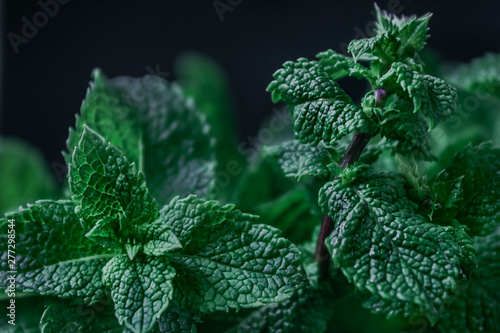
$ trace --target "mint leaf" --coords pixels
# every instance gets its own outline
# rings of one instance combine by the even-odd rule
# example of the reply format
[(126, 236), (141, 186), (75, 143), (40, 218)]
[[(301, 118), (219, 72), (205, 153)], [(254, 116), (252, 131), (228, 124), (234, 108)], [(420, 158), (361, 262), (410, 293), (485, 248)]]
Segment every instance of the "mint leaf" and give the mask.
[(135, 236), (135, 227), (155, 219), (158, 215), (158, 208), (155, 201), (148, 192), (143, 174), (137, 171), (135, 163), (130, 164), (121, 151), (87, 126), (83, 125), (82, 137), (72, 156), (72, 162), (69, 166), (70, 188), (73, 193), (73, 199), (78, 206), (77, 213), (81, 218), (84, 229), (91, 230), (90, 237), (95, 238), (110, 238), (118, 246), (129, 238)]
[(373, 123), (352, 101), (318, 62), (301, 58), (294, 62), (287, 62), (283, 64), (283, 69), (278, 70), (274, 75), (275, 81), (271, 82), (267, 89), (272, 92), (273, 102), (283, 101), (288, 104), (292, 116), (295, 135), (299, 142), (315, 145), (322, 141), (327, 145), (334, 145), (340, 138), (353, 131), (369, 132), (373, 131)]
[(453, 115), (456, 108), (457, 92), (455, 88), (448, 84), (444, 80), (428, 75), (424, 75), (414, 70), (409, 66), (400, 62), (392, 63), (390, 70), (377, 81), (377, 85), (396, 92), (402, 98), (407, 97), (413, 101), (414, 112), (420, 111), (427, 121), (430, 123), (429, 128), (431, 129), (442, 121), (445, 121)]
[(207, 196), (214, 187), (215, 179), (215, 167), (214, 140), (211, 135), (210, 127), (206, 119), (195, 106), (192, 100), (185, 96), (179, 85), (154, 76), (146, 76), (141, 79), (121, 77), (110, 80), (112, 85), (121, 90), (124, 98), (137, 107), (139, 112), (142, 126), (142, 152), (144, 156), (144, 165), (141, 169), (145, 174), (151, 194), (160, 204), (167, 204), (175, 195), (185, 196), (192, 194)]
[(136, 260), (130, 260), (126, 255), (118, 255), (109, 261), (103, 269), (103, 282), (107, 287), (111, 289), (111, 294), (115, 307), (116, 316), (120, 325), (124, 324), (134, 332), (145, 332), (150, 330), (155, 325), (156, 321), (167, 308), (172, 297), (173, 293), (172, 281), (176, 274), (174, 268), (170, 265), (167, 257), (152, 257), (146, 256), (140, 257), (136, 257)]
[[(148, 76), (138, 79), (124, 77), (108, 80), (100, 70), (94, 70), (93, 75), (94, 80), (82, 106), (81, 115), (77, 117), (75, 129), (71, 129), (67, 144), (68, 153), (63, 153), (68, 164), (71, 162), (71, 154), (77, 145), (84, 131), (84, 124), (91, 128), (120, 150), (129, 161), (135, 163), (138, 170), (142, 171), (147, 179), (152, 194), (159, 203), (166, 203), (176, 195), (187, 195), (193, 193), (207, 195), (213, 186), (215, 175), (214, 169), (213, 140), (209, 134), (209, 127), (205, 119), (194, 106), (191, 100), (187, 99), (178, 85), (169, 83), (158, 77)], [(189, 136), (190, 140), (183, 140)]]
[(422, 50), (426, 43), (426, 39), (430, 36), (427, 35), (428, 27), (427, 28), (428, 22), (432, 14), (429, 13), (420, 17), (412, 16), (404, 16), (398, 17), (395, 15), (382, 10), (376, 5), (375, 6), (377, 20), (375, 28), (376, 35), (387, 33), (387, 34), (398, 38), (400, 45), (397, 54), (401, 57), (411, 57), (421, 50)]
[(462, 199), (456, 204), (458, 207), (455, 217), (459, 222), (469, 227), (471, 235), (483, 236), (490, 233), (500, 224), (500, 149), (492, 146), (491, 143), (484, 143), (477, 146), (468, 145), (463, 151), (456, 154), (452, 164), (449, 168), (445, 169), (443, 177), (446, 181), (461, 178)]
[(363, 60), (373, 60), (380, 59), (384, 63), (390, 63), (396, 59), (396, 53), (400, 46), (400, 42), (397, 37), (384, 33), (370, 38), (366, 38), (357, 40), (352, 40), (348, 47), (348, 51), (352, 54), (354, 61)]
[(281, 301), (289, 297), (294, 290), (303, 287), (305, 277), (299, 261), (297, 248), (286, 239), (279, 237), (278, 230), (269, 226), (252, 224), (256, 217), (233, 209), (230, 205), (222, 206), (210, 201), (204, 201), (191, 196), (184, 199), (174, 199), (171, 204), (162, 209), (158, 220), (171, 228), (184, 246), (179, 253), (170, 253), (171, 263), (177, 272), (174, 282), (174, 299), (180, 308), (193, 308), (209, 314), (213, 311), (254, 307), (265, 303)]
[(385, 117), (381, 124), (381, 135), (390, 140), (394, 140), (398, 142), (395, 151), (404, 155), (411, 155), (415, 154), (426, 160), (432, 160), (435, 158), (431, 151), (430, 137), (428, 129), (428, 123), (420, 113), (413, 113), (408, 109), (412, 107), (408, 101), (401, 99), (396, 99), (387, 105), (384, 111)]
[(328, 146), (333, 146), (341, 138), (349, 133), (356, 131), (365, 132), (373, 132), (374, 124), (356, 105), (337, 100), (327, 99), (319, 99), (319, 100), (308, 102), (298, 105), (293, 108), (293, 117), (295, 136), (301, 143), (305, 143), (316, 146), (322, 141)]
[(311, 289), (303, 289), (294, 294), (291, 298), (283, 302), (270, 304), (263, 307), (253, 312), (236, 327), (229, 331), (232, 333), (242, 333), (253, 332), (258, 333), (262, 332), (275, 333), (300, 332), (321, 333), (326, 331), (328, 322), (333, 312), (332, 301), (329, 299), (330, 295), (324, 291)]
[(472, 276), (469, 285), (462, 285), (460, 290), (451, 300), (449, 306), (443, 314), (438, 326), (441, 332), (461, 332), (465, 333), (486, 332), (496, 332), (500, 331), (500, 323), (498, 319), (500, 314), (500, 293), (497, 287), (500, 283), (500, 236), (497, 232), (493, 234), (485, 237), (474, 237), (474, 245), (477, 251), (478, 268), (472, 272)]
[(178, 309), (172, 307), (161, 316), (158, 320), (158, 328), (151, 332), (157, 333), (163, 332), (174, 333), (186, 333), (197, 332), (196, 324), (202, 322), (201, 317), (199, 312), (182, 311)]
[(1, 138), (0, 143), (0, 185), (0, 215), (19, 206), (28, 202), (32, 202), (40, 198), (53, 199), (57, 196), (57, 187), (44, 159), (42, 155), (32, 147), (25, 143), (17, 140)]
[(234, 209), (234, 205), (231, 204), (221, 205), (216, 201), (209, 201), (197, 198), (195, 195), (180, 199), (177, 197), (171, 200), (171, 202), (160, 210), (160, 215), (157, 220), (143, 227), (150, 234), (152, 229), (163, 228), (167, 228), (172, 231), (182, 246), (188, 245), (192, 240), (192, 234), (201, 227), (219, 224), (227, 220), (238, 222), (247, 220), (256, 221), (258, 217), (246, 214)]
[(315, 61), (310, 61), (304, 58), (300, 58), (296, 62), (288, 61), (283, 64), (283, 68), (277, 71), (274, 75), (275, 81), (271, 82), (267, 88), (272, 94), (273, 102), (283, 101), (289, 104), (298, 104), (309, 101), (326, 98), (339, 100), (346, 103), (352, 103), (352, 101), (336, 82), (332, 80), (322, 66)]
[(90, 126), (97, 132), (103, 136), (112, 144), (120, 149), (126, 157), (140, 167), (144, 164), (141, 148), (142, 136), (139, 114), (136, 108), (125, 101), (120, 91), (111, 85), (109, 81), (104, 75), (101, 70), (97, 69), (92, 72), (93, 83), (91, 82), (87, 95), (82, 105), (80, 115), (76, 115), (76, 120), (75, 129), (70, 128), (69, 136), (67, 142), (67, 148), (69, 153), (63, 152), (67, 164), (69, 165), (72, 161), (71, 155), (75, 146), (77, 146), (84, 131), (84, 125)]
[(444, 304), (446, 296), (457, 289), (457, 281), (460, 277), (460, 258), (461, 250), (450, 233), (450, 229), (429, 223), (424, 217), (415, 213), (416, 205), (406, 198), (406, 193), (400, 177), (389, 173), (366, 173), (349, 186), (345, 186), (338, 179), (328, 183), (320, 190), (319, 203), (324, 213), (331, 217), (336, 224), (333, 231), (326, 241), (327, 246), (331, 252), (334, 264), (339, 266), (347, 278), (363, 293), (370, 293), (373, 297), (364, 305), (376, 312), (382, 311), (389, 316), (397, 314), (410, 315), (413, 311), (424, 312), (432, 323), (436, 322), (440, 314), (439, 308)]
[[(63, 200), (59, 201), (41, 200), (16, 212), (6, 214), (6, 219), (0, 219), (1, 238), (3, 243), (7, 245), (8, 233), (8, 219), (15, 219), (16, 241), (16, 254), (14, 270), (17, 270), (16, 281), (17, 288), (22, 291), (65, 298), (75, 298), (86, 303), (96, 302), (106, 294), (101, 281), (101, 272), (106, 263), (112, 256), (101, 247), (88, 240), (75, 212), (75, 206), (73, 202)], [(8, 265), (8, 252), (3, 250), (1, 260), (1, 287), (6, 288), (8, 284), (6, 279), (12, 269)]]
[(332, 162), (328, 151), (319, 147), (312, 147), (308, 145), (300, 143), (294, 140), (286, 142), (277, 146), (266, 147), (264, 152), (277, 159), (287, 177), (295, 177), (298, 181), (304, 176), (314, 176), (322, 178), (328, 178), (330, 175), (327, 165)]
[(113, 307), (108, 305), (105, 301), (90, 306), (82, 304), (75, 305), (68, 301), (57, 299), (45, 299), (46, 307), (44, 313), (39, 321), (42, 326), (41, 333), (68, 332), (82, 332), (117, 333), (128, 332), (128, 330), (119, 325), (114, 313)]
[(316, 58), (320, 59), (319, 64), (323, 67), (324, 71), (328, 73), (333, 80), (337, 80), (342, 78), (346, 76), (351, 76), (360, 79), (366, 78), (364, 79), (372, 80), (370, 72), (367, 68), (360, 64), (355, 62), (355, 59), (346, 56), (338, 53), (332, 50), (328, 50), (318, 54)]

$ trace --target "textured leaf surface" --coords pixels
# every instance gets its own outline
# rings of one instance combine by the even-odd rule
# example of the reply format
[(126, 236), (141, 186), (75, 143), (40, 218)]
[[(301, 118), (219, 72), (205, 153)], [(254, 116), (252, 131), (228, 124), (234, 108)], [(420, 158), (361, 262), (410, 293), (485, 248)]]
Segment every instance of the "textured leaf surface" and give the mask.
[(378, 58), (387, 63), (394, 61), (396, 58), (396, 53), (400, 45), (400, 41), (395, 37), (386, 33), (382, 33), (370, 38), (359, 39), (351, 41), (348, 47), (348, 50), (356, 61), (361, 60), (374, 60)]
[(389, 140), (397, 140), (397, 145), (395, 151), (405, 155), (411, 154), (418, 155), (427, 160), (431, 160), (434, 158), (431, 152), (430, 136), (428, 129), (428, 123), (420, 113), (414, 113), (408, 112), (408, 103), (402, 99), (388, 105), (385, 111), (387, 116), (383, 122), (381, 128), (381, 134)]
[[(102, 269), (111, 256), (101, 248), (87, 239), (75, 213), (75, 204), (69, 201), (39, 201), (25, 208), (21, 208), (19, 212), (6, 214), (6, 218), (15, 220), (16, 240), (16, 285), (19, 290), (33, 292), (43, 295), (51, 295), (66, 298), (77, 298), (87, 303), (95, 301), (102, 297), (105, 292), (101, 281)], [(8, 254), (6, 246), (2, 253), (1, 269), (0, 273), (2, 288), (7, 288), (6, 276), (10, 270), (7, 259)], [(0, 219), (0, 226), (2, 243), (7, 244), (8, 228), (6, 219)]]
[(301, 142), (313, 145), (317, 145), (322, 141), (327, 145), (333, 145), (342, 137), (356, 130), (364, 133), (373, 131), (373, 122), (364, 114), (360, 108), (353, 104), (334, 99), (320, 99), (315, 101), (307, 102), (298, 105), (293, 108), (293, 123), (295, 134), (295, 138)]
[(434, 127), (442, 121), (446, 120), (454, 114), (456, 107), (457, 93), (456, 89), (441, 79), (429, 75), (425, 75), (420, 73), (404, 63), (396, 62), (391, 65), (391, 69), (378, 80), (377, 84), (397, 93), (403, 98), (408, 97), (413, 100), (414, 112), (420, 112), (430, 124), (430, 128)]
[(0, 139), (0, 215), (19, 206), (40, 199), (52, 199), (57, 195), (56, 186), (53, 176), (47, 167), (46, 163), (40, 153), (23, 142), (11, 139)]
[(319, 63), (330, 76), (334, 80), (342, 78), (346, 76), (352, 76), (360, 79), (364, 78), (371, 79), (371, 75), (368, 69), (360, 64), (355, 62), (354, 59), (338, 53), (332, 50), (328, 50), (320, 53), (316, 57), (320, 59)]
[(484, 237), (475, 237), (474, 245), (477, 251), (478, 269), (474, 270), (469, 285), (464, 285), (454, 298), (449, 307), (444, 313), (438, 325), (441, 332), (452, 333), (500, 332), (500, 293), (498, 286), (500, 283), (500, 235), (497, 233)]
[(161, 209), (159, 218), (149, 225), (143, 226), (149, 235), (163, 229), (167, 228), (172, 231), (182, 246), (185, 246), (191, 242), (192, 234), (200, 227), (219, 224), (226, 220), (238, 222), (247, 220), (256, 221), (257, 217), (237, 211), (232, 204), (221, 205), (216, 201), (209, 201), (200, 199), (193, 195), (181, 199), (178, 197), (172, 199), (170, 203)]
[(198, 307), (202, 312), (227, 311), (230, 307), (235, 309), (259, 306), (268, 303), (282, 301), (290, 297), (294, 290), (303, 287), (306, 281), (304, 273), (298, 259), (298, 250), (288, 241), (278, 236), (278, 230), (266, 225), (253, 225), (249, 222), (245, 223), (224, 222), (220, 225), (204, 228), (198, 232), (199, 236), (193, 238), (191, 242), (179, 256), (172, 256), (172, 264), (180, 274), (175, 281), (176, 294), (173, 298), (184, 307)]
[(377, 17), (375, 29), (376, 34), (382, 34), (386, 33), (390, 35), (398, 38), (400, 42), (400, 46), (398, 50), (398, 55), (403, 56), (412, 56), (423, 48), (429, 35), (427, 35), (428, 27), (427, 28), (428, 22), (432, 14), (429, 13), (420, 17), (412, 16), (403, 16), (399, 17), (386, 11), (381, 10), (376, 4), (375, 6)]
[(214, 141), (210, 134), (210, 128), (205, 117), (198, 110), (191, 99), (186, 98), (180, 87), (176, 84), (170, 84), (166, 80), (153, 76), (146, 76), (140, 79), (122, 77), (111, 80), (112, 84), (122, 90), (126, 99), (139, 110), (143, 133), (142, 140), (144, 160), (143, 170), (147, 179), (149, 188), (154, 198), (161, 204), (167, 204), (175, 195), (186, 196), (190, 194), (207, 195), (214, 185), (215, 177), (215, 168)]
[(457, 288), (457, 280), (460, 276), (460, 259), (461, 249), (456, 243), (448, 228), (432, 224), (423, 217), (415, 213), (416, 205), (407, 199), (405, 189), (399, 176), (387, 173), (383, 174), (369, 173), (359, 178), (350, 186), (344, 186), (338, 179), (328, 183), (321, 189), (319, 201), (324, 213), (329, 215), (335, 222), (334, 230), (326, 243), (332, 254), (333, 261), (355, 285), (360, 291), (373, 294), (372, 299), (367, 305), (375, 312), (381, 311), (390, 316), (401, 314), (407, 316), (414, 311), (425, 312), (431, 323), (435, 323), (439, 317), (439, 307), (443, 305), (445, 297)]
[(352, 103), (352, 101), (336, 82), (332, 80), (322, 66), (315, 61), (310, 61), (304, 58), (300, 58), (296, 62), (288, 61), (283, 64), (283, 68), (277, 71), (274, 75), (275, 81), (271, 82), (267, 89), (272, 92), (272, 97), (274, 102), (283, 101), (289, 104), (297, 104), (323, 98), (327, 98), (339, 100), (348, 103)]
[(299, 261), (297, 248), (286, 239), (279, 237), (278, 230), (269, 226), (252, 224), (257, 217), (237, 211), (230, 205), (221, 206), (214, 202), (189, 197), (185, 199), (174, 199), (170, 205), (162, 209), (159, 221), (172, 228), (183, 247), (179, 254), (170, 254), (171, 262), (178, 274), (174, 282), (174, 301), (182, 308), (192, 308), (208, 313), (218, 310), (227, 311), (230, 307), (235, 309), (258, 306), (266, 303), (286, 300), (295, 289), (304, 286), (305, 276)]
[(169, 260), (165, 257), (137, 257), (136, 260), (131, 260), (126, 256), (123, 255), (115, 257), (108, 262), (103, 270), (103, 281), (106, 286), (111, 289), (111, 295), (114, 303), (116, 315), (120, 324), (125, 325), (135, 332), (145, 332), (151, 329), (155, 325), (156, 321), (167, 308), (172, 297), (173, 293), (172, 279), (174, 278), (176, 273), (173, 267), (169, 265)]
[(236, 327), (229, 332), (233, 333), (286, 333), (290, 332), (321, 333), (326, 331), (328, 321), (333, 313), (332, 302), (325, 297), (330, 296), (323, 291), (303, 289), (294, 294), (291, 298), (283, 302), (270, 304), (263, 307), (255, 311), (246, 318)]
[(456, 153), (452, 166), (445, 170), (444, 179), (449, 180), (461, 178), (461, 186), (463, 199), (457, 204), (458, 208), (456, 218), (463, 224), (469, 227), (472, 235), (488, 235), (494, 228), (500, 224), (500, 149), (492, 147), (491, 143), (485, 143), (477, 146), (468, 145), (463, 151)]
[(330, 173), (327, 166), (331, 162), (329, 154), (326, 150), (319, 147), (313, 147), (294, 141), (289, 141), (277, 146), (266, 147), (266, 153), (278, 159), (282, 169), (286, 176), (298, 178), (297, 180), (304, 176), (315, 176), (323, 178), (329, 177)]
[[(73, 152), (72, 161), (69, 168), (70, 178), (70, 187), (73, 194), (73, 199), (78, 206), (77, 213), (82, 219), (82, 224), (85, 229), (89, 230), (97, 226), (109, 231), (109, 236), (114, 239), (125, 238), (135, 231), (132, 227), (154, 220), (158, 214), (158, 208), (155, 201), (148, 192), (143, 174), (137, 171), (135, 163), (130, 163), (117, 147), (105, 141), (103, 137), (84, 125), (82, 137), (78, 145)], [(121, 229), (119, 234), (115, 233), (120, 223)], [(107, 237), (100, 228), (98, 234)]]
[[(272, 92), (273, 101), (283, 101), (288, 104), (292, 115), (295, 137), (301, 142), (316, 145), (323, 140), (327, 145), (332, 145), (343, 136), (353, 131), (369, 132), (373, 130), (373, 124), (359, 108), (355, 106), (350, 98), (329, 75), (320, 63), (302, 58), (294, 62), (289, 61), (283, 64), (283, 68), (277, 71), (274, 75), (275, 80), (268, 86), (267, 90)], [(328, 70), (333, 70), (330, 64), (326, 64)]]

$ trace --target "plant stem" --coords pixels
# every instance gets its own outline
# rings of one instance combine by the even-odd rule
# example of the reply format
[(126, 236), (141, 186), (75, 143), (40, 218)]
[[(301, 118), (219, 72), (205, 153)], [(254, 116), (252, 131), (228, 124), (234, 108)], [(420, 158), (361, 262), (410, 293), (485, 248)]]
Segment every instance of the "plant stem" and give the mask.
[[(315, 260), (318, 262), (320, 273), (320, 280), (327, 280), (329, 275), (330, 254), (327, 249), (325, 243), (325, 239), (332, 233), (334, 224), (332, 219), (328, 216), (324, 214), (321, 226), (314, 256)], [(340, 167), (344, 168), (358, 160), (362, 152), (371, 138), (371, 134), (355, 132), (353, 138), (344, 154), (340, 163)]]
[[(321, 226), (314, 255), (314, 259), (318, 262), (320, 275), (318, 280), (324, 281), (329, 279), (330, 255), (326, 247), (325, 242), (326, 238), (330, 235), (333, 230), (334, 224), (333, 220), (328, 216), (324, 214)], [(346, 166), (350, 165), (358, 160), (372, 136), (370, 133), (360, 133), (356, 131), (348, 147), (345, 152), (339, 165), (343, 170)], [(388, 95), (385, 88), (374, 88), (374, 94), (375, 100), (374, 107), (383, 107), (386, 101)], [(338, 177), (333, 178), (338, 180)]]

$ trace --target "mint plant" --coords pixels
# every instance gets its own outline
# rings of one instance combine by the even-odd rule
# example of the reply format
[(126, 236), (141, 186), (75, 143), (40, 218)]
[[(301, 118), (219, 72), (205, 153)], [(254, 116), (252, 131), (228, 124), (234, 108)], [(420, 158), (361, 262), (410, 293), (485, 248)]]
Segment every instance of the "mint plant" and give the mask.
[[(498, 145), (500, 58), (492, 54), (460, 66), (436, 67), (426, 74), (425, 52), (430, 14), (419, 17), (395, 16), (376, 7), (377, 20), (373, 37), (350, 42), (347, 56), (331, 50), (319, 53), (316, 60), (301, 59), (285, 62), (268, 87), (274, 102), (286, 103), (290, 117), (279, 133), (248, 162), (238, 150), (234, 130), (230, 123), (232, 107), (228, 85), (220, 68), (206, 57), (188, 53), (176, 65), (178, 84), (154, 76), (108, 78), (97, 69), (63, 153), (68, 168), (67, 188), (58, 191), (35, 152), (20, 154), (12, 141), (0, 141), (0, 179), (7, 183), (16, 165), (25, 165), (26, 182), (33, 186), (24, 194), (1, 193), (0, 211), (8, 211), (0, 221), (0, 235), (3, 244), (15, 244), (14, 254), (3, 248), (0, 267), (1, 304), (17, 303), (16, 326), (8, 323), (0, 327), (7, 332), (309, 332), (500, 332), (500, 296), (496, 287), (500, 280), (500, 152)], [(463, 117), (462, 100), (481, 92), (480, 109), (457, 131), (457, 117)], [(343, 78), (354, 77), (369, 91), (358, 102), (341, 88)], [(25, 201), (18, 210), (11, 207)]]

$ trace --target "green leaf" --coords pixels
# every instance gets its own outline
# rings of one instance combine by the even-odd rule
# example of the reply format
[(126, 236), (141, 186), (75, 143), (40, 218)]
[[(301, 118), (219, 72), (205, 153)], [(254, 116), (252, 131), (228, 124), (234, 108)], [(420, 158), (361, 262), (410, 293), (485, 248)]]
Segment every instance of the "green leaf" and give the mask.
[(427, 35), (428, 27), (427, 28), (428, 22), (432, 15), (433, 14), (429, 13), (420, 17), (412, 16), (404, 16), (398, 17), (393, 14), (383, 11), (376, 5), (375, 6), (377, 20), (375, 28), (375, 31), (378, 35), (386, 33), (397, 38), (400, 42), (400, 46), (397, 53), (401, 57), (412, 57), (423, 48), (429, 35)]
[(373, 37), (356, 40), (352, 40), (348, 47), (348, 51), (352, 54), (354, 61), (363, 60), (373, 60), (380, 59), (385, 64), (395, 61), (397, 51), (400, 47), (400, 41), (394, 36), (385, 33), (383, 34), (379, 34)]
[(103, 282), (107, 287), (111, 289), (111, 295), (114, 303), (116, 315), (120, 324), (124, 324), (134, 332), (146, 332), (152, 329), (159, 317), (168, 307), (173, 295), (173, 288), (172, 281), (176, 274), (175, 269), (171, 266), (167, 257), (152, 257), (148, 256), (136, 257), (136, 260), (130, 260), (126, 255), (118, 255), (109, 261), (103, 269)]
[(488, 234), (498, 226), (500, 222), (500, 149), (492, 146), (491, 143), (484, 143), (477, 146), (468, 145), (463, 151), (456, 153), (452, 166), (445, 170), (444, 180), (451, 180), (462, 177), (461, 185), (463, 198), (458, 204), (458, 211), (455, 218), (460, 222), (470, 228), (471, 235), (476, 235), (483, 236)]
[(253, 312), (236, 327), (228, 332), (235, 333), (278, 333), (300, 332), (321, 333), (326, 331), (328, 322), (333, 312), (332, 300), (328, 298), (333, 296), (323, 290), (303, 289), (294, 294), (290, 299), (280, 303), (273, 303), (265, 306)]
[(142, 144), (142, 132), (140, 122), (139, 114), (136, 108), (128, 103), (123, 97), (121, 91), (112, 86), (101, 70), (95, 69), (92, 73), (93, 82), (90, 83), (90, 87), (81, 108), (80, 115), (76, 115), (76, 120), (75, 129), (70, 128), (69, 136), (67, 142), (67, 148), (69, 153), (62, 152), (68, 165), (73, 161), (71, 156), (75, 146), (77, 146), (84, 131), (84, 125), (90, 126), (97, 132), (106, 138), (106, 140), (121, 150), (126, 157), (140, 167), (143, 165)]
[(114, 313), (114, 308), (108, 303), (112, 300), (105, 300), (90, 306), (82, 304), (73, 304), (69, 301), (58, 300), (54, 299), (47, 299), (45, 310), (40, 321), (42, 328), (41, 333), (69, 332), (88, 332), (111, 333), (116, 333), (129, 332), (119, 325)]
[(429, 129), (433, 128), (442, 121), (445, 121), (453, 115), (456, 109), (457, 93), (456, 89), (441, 79), (428, 75), (424, 75), (414, 70), (409, 66), (403, 63), (397, 62), (392, 64), (390, 70), (377, 81), (377, 85), (395, 92), (402, 98), (410, 98), (413, 102), (413, 112), (420, 112), (430, 124)]
[(323, 67), (324, 71), (328, 73), (333, 80), (337, 80), (347, 76), (357, 77), (355, 78), (361, 79), (365, 78), (371, 80), (373, 79), (368, 69), (360, 64), (356, 63), (354, 59), (338, 53), (332, 50), (328, 50), (318, 54), (316, 58), (320, 59), (319, 64)]
[(459, 292), (450, 299), (449, 306), (443, 314), (438, 326), (441, 332), (458, 332), (463, 333), (496, 332), (500, 331), (500, 293), (498, 287), (500, 283), (500, 236), (498, 232), (486, 237), (474, 237), (474, 245), (477, 251), (478, 268), (472, 272), (472, 276), (469, 285), (462, 285)]
[(433, 325), (440, 316), (440, 308), (449, 294), (457, 289), (457, 281), (460, 277), (460, 261), (461, 249), (456, 243), (448, 228), (432, 224), (422, 216), (415, 213), (416, 205), (407, 199), (401, 177), (388, 173), (367, 173), (359, 178), (350, 186), (345, 186), (338, 179), (328, 183), (321, 189), (319, 201), (324, 213), (330, 216), (335, 222), (334, 230), (325, 242), (331, 252), (333, 262), (340, 267), (345, 275), (361, 292), (371, 294), (371, 299), (364, 304), (375, 312), (382, 312), (390, 317), (401, 313), (406, 317), (415, 311), (425, 313)]
[(403, 99), (395, 99), (394, 102), (387, 104), (385, 111), (385, 118), (381, 124), (381, 135), (390, 140), (397, 140), (397, 145), (395, 151), (404, 155), (420, 155), (419, 158), (432, 161), (435, 157), (431, 153), (430, 137), (428, 129), (428, 124), (424, 117), (419, 113), (407, 112), (410, 107), (409, 102)]
[(100, 70), (94, 70), (93, 75), (94, 80), (82, 106), (81, 115), (77, 117), (75, 129), (71, 129), (67, 143), (68, 153), (63, 153), (68, 164), (71, 162), (71, 153), (78, 144), (86, 125), (101, 135), (109, 142), (118, 148), (129, 161), (135, 163), (138, 169), (145, 174), (152, 194), (158, 202), (165, 204), (176, 195), (187, 195), (193, 193), (207, 195), (213, 186), (215, 175), (215, 164), (213, 151), (214, 141), (209, 134), (210, 130), (205, 118), (195, 107), (193, 101), (185, 97), (179, 86), (154, 76), (148, 76), (138, 79), (123, 77), (108, 80)]
[(57, 196), (56, 186), (54, 179), (42, 155), (32, 147), (25, 143), (17, 140), (1, 138), (0, 141), (0, 185), (0, 215), (19, 206), (28, 202), (32, 202), (40, 198), (49, 199), (53, 199)]
[[(277, 71), (274, 75), (275, 81), (271, 82), (267, 89), (272, 92), (272, 98), (274, 102), (283, 101), (288, 104), (293, 120), (293, 125), (296, 139), (300, 142), (315, 145), (322, 141), (327, 145), (334, 145), (340, 138), (353, 131), (368, 132), (374, 131), (374, 123), (354, 104), (350, 98), (329, 75), (325, 69), (317, 62), (301, 58), (294, 62), (289, 61), (283, 64), (283, 68)], [(328, 69), (332, 70), (331, 64), (324, 62)]]
[(219, 224), (227, 220), (238, 221), (256, 221), (257, 217), (249, 214), (245, 214), (235, 209), (233, 204), (220, 205), (217, 201), (208, 201), (200, 199), (193, 195), (180, 199), (177, 197), (171, 200), (171, 202), (160, 210), (160, 215), (157, 220), (143, 227), (150, 235), (152, 229), (161, 228), (167, 228), (172, 231), (183, 247), (192, 242), (192, 234), (201, 227)]
[(92, 231), (89, 236), (103, 238), (109, 237), (118, 244), (123, 243), (130, 237), (134, 237), (136, 226), (152, 221), (158, 216), (158, 208), (155, 201), (148, 192), (143, 173), (137, 170), (135, 163), (130, 163), (120, 150), (84, 124), (82, 137), (72, 156), (72, 162), (69, 166), (70, 184), (74, 202), (78, 205), (77, 212), (81, 219), (84, 229)]
[(275, 81), (271, 82), (267, 88), (267, 91), (271, 91), (273, 102), (283, 101), (288, 104), (296, 105), (307, 101), (311, 101), (321, 99), (333, 99), (348, 103), (352, 103), (351, 99), (329, 75), (321, 65), (316, 61), (310, 61), (304, 58), (300, 58), (296, 62), (288, 61), (283, 64), (283, 68), (277, 71), (274, 75)]
[(207, 196), (213, 189), (215, 181), (215, 160), (214, 147), (215, 141), (211, 135), (210, 127), (205, 117), (196, 107), (191, 99), (187, 99), (179, 85), (154, 76), (147, 76), (137, 79), (126, 77), (121, 77), (110, 80), (112, 85), (122, 90), (124, 97), (137, 107), (139, 112), (142, 126), (142, 151), (144, 155), (144, 165), (141, 169), (145, 174), (149, 188), (154, 198), (161, 204), (167, 204), (175, 195), (185, 196), (192, 194)]
[(87, 303), (94, 302), (102, 298), (105, 292), (101, 279), (102, 269), (106, 263), (112, 256), (101, 247), (88, 240), (75, 212), (75, 205), (70, 201), (57, 201), (41, 200), (16, 212), (6, 214), (6, 219), (0, 219), (0, 225), (2, 244), (8, 244), (9, 219), (13, 219), (16, 233), (14, 270), (8, 266), (8, 257), (7, 246), (2, 252), (0, 278), (1, 288), (7, 288), (9, 271), (16, 270), (16, 285), (19, 290), (44, 295), (51, 295), (63, 298), (75, 298)]
[(159, 327), (151, 332), (155, 332), (175, 333), (186, 333), (197, 332), (196, 324), (202, 322), (200, 313), (198, 312), (184, 311), (171, 307), (158, 319)]
[(252, 225), (257, 217), (234, 210), (232, 206), (222, 206), (210, 201), (205, 202), (192, 196), (184, 199), (174, 199), (170, 205), (162, 209), (159, 221), (172, 228), (183, 247), (179, 253), (170, 253), (171, 263), (178, 273), (174, 282), (175, 290), (174, 299), (180, 308), (193, 308), (209, 314), (214, 311), (252, 307), (287, 299), (295, 289), (301, 288), (305, 282), (305, 275), (298, 259), (299, 252), (293, 244), (280, 236), (277, 229), (264, 225)]
[(326, 146), (333, 146), (342, 137), (352, 132), (357, 131), (365, 133), (369, 133), (374, 131), (374, 124), (363, 112), (360, 108), (353, 104), (346, 103), (342, 101), (329, 99), (320, 99), (318, 100), (304, 103), (298, 105), (293, 108), (293, 124), (295, 133), (295, 137), (299, 142), (317, 146), (322, 140)]
[(265, 147), (265, 153), (275, 158), (277, 158), (286, 176), (290, 177), (294, 177), (298, 180), (305, 176), (313, 176), (323, 178), (328, 178), (330, 175), (327, 165), (332, 162), (330, 156), (327, 150), (320, 147), (312, 147), (308, 145), (302, 144), (294, 140), (295, 141), (288, 141), (277, 146)]

